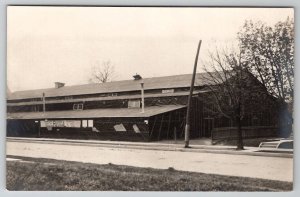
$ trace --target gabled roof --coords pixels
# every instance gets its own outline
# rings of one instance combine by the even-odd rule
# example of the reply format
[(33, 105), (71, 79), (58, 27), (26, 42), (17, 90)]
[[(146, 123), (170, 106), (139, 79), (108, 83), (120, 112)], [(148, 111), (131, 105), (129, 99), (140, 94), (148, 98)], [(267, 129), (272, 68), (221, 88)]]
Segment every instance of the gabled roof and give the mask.
[[(133, 91), (140, 90), (140, 84), (141, 80), (124, 80), (122, 81), (117, 81), (98, 84), (88, 84), (82, 85), (66, 86), (59, 88), (53, 88), (33, 90), (21, 91), (14, 92), (8, 95), (8, 100), (22, 99), (35, 98), (41, 98), (43, 93), (45, 93), (46, 97), (70, 96), (75, 95), (81, 95), (103, 93), (107, 93), (120, 92)], [(144, 90), (157, 89), (179, 88), (181, 87), (190, 87), (192, 75), (190, 74), (185, 74), (183, 75), (178, 75), (161, 77), (145, 78), (143, 79), (144, 85)], [(207, 73), (197, 73), (195, 84), (195, 86), (202, 86), (207, 84), (204, 75), (207, 75)]]

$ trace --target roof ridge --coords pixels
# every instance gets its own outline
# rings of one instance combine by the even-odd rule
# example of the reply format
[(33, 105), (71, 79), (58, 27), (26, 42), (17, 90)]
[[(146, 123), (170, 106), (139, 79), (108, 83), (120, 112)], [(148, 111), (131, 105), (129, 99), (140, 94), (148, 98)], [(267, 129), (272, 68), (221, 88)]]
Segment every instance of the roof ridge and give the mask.
[[(58, 88), (53, 87), (51, 88), (35, 89), (18, 91), (14, 92), (8, 96), (7, 100), (29, 99), (34, 98), (38, 98), (42, 97), (42, 93), (45, 93), (47, 97), (58, 97), (65, 96), (84, 95), (97, 94), (108, 93), (125, 92), (136, 91), (140, 90), (140, 81), (133, 80), (123, 80), (104, 83), (98, 83), (86, 84), (74, 85), (66, 86)], [(144, 90), (164, 89), (183, 88), (190, 87), (191, 79), (191, 74), (182, 74), (178, 75), (174, 75), (153, 77), (144, 78)], [(197, 75), (195, 84), (198, 86), (202, 86), (208, 84), (207, 80), (200, 76), (204, 76), (207, 72), (198, 72)]]
[[(43, 90), (48, 91), (46, 90), (62, 89), (72, 87), (90, 86), (95, 85), (103, 85), (115, 83), (126, 82), (134, 82), (134, 80), (126, 79), (127, 80), (112, 81), (104, 83), (91, 83), (72, 85), (68, 85), (58, 88), (53, 87), (49, 88), (31, 89), (17, 91), (11, 92), (11, 94), (20, 93), (30, 91), (41, 91)], [(191, 73), (189, 74), (183, 74), (173, 75), (163, 76), (151, 77), (143, 78), (144, 80), (160, 78), (174, 77), (183, 76), (192, 75)], [(200, 72), (195, 74), (199, 75), (197, 74), (203, 74), (207, 72)]]

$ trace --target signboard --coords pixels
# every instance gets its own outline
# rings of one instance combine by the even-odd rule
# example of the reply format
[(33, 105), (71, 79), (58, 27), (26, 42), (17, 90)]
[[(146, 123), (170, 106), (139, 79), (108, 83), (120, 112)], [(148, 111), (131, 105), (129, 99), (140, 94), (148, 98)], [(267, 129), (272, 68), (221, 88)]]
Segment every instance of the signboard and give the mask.
[(81, 121), (79, 120), (48, 120), (46, 121), (40, 121), (40, 126), (43, 127), (51, 128), (54, 127), (71, 127), (80, 128), (81, 124)]
[(161, 93), (174, 93), (174, 89), (165, 89), (161, 91), (163, 92)]
[(88, 127), (93, 127), (93, 120), (88, 120)]
[(123, 124), (118, 124), (114, 126), (115, 131), (120, 132), (126, 132), (126, 129)]
[(129, 100), (128, 103), (128, 108), (140, 108), (141, 106), (141, 101), (139, 100)]
[(84, 128), (88, 127), (88, 121), (86, 120), (82, 120), (82, 127)]
[(140, 130), (136, 124), (135, 125), (134, 123), (133, 128), (136, 134), (137, 133), (141, 133)]

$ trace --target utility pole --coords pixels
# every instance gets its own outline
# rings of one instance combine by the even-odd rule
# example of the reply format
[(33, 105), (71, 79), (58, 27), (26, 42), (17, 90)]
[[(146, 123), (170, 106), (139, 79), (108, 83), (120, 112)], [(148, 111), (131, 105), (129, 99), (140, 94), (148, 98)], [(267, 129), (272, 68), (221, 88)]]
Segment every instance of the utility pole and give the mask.
[(203, 40), (199, 40), (197, 51), (197, 52), (194, 64), (194, 68), (192, 78), (191, 84), (190, 91), (188, 99), (187, 108), (186, 120), (185, 131), (185, 144), (184, 148), (189, 148), (190, 129), (190, 121), (191, 107), (191, 103), (193, 92), (195, 79), (197, 67), (199, 53), (202, 41)]

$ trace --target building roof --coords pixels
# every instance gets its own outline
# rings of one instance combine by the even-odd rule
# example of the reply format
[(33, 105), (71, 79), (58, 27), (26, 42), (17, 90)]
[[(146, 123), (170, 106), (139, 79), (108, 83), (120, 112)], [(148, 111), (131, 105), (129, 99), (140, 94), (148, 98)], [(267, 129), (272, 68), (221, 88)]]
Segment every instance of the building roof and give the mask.
[[(65, 96), (80, 95), (93, 94), (104, 93), (123, 92), (140, 90), (140, 86), (141, 80), (124, 80), (122, 81), (117, 81), (98, 84), (88, 84), (82, 85), (66, 86), (59, 88), (53, 88), (33, 90), (20, 91), (14, 92), (8, 95), (8, 100), (22, 99), (35, 98), (41, 98), (44, 92), (46, 97), (52, 97)], [(142, 79), (144, 83), (144, 90), (157, 89), (179, 88), (181, 87), (190, 87), (192, 75), (190, 74), (186, 74), (182, 75), (178, 75), (161, 77), (146, 78)], [(202, 86), (207, 84), (206, 78), (207, 73), (198, 73), (196, 77), (195, 86)]]
[[(134, 99), (140, 99), (141, 97), (141, 95), (125, 95), (121, 96), (113, 96), (101, 97), (81, 98), (76, 99), (56, 100), (46, 100), (45, 103), (47, 104), (66, 103), (82, 102), (95, 101), (104, 101), (115, 100)], [(145, 98), (169, 97), (174, 96), (187, 96), (189, 95), (189, 91), (181, 91), (183, 92), (165, 93), (145, 94), (144, 97)], [(17, 106), (36, 105), (42, 105), (43, 103), (43, 101), (34, 101), (30, 102), (23, 102), (11, 103), (7, 103), (7, 106)], [(207, 92), (209, 90), (203, 90), (201, 91), (193, 91), (193, 95), (195, 95), (201, 93)]]
[(92, 118), (109, 118), (132, 117), (149, 117), (163, 113), (167, 112), (172, 111), (186, 107), (187, 106), (181, 105), (166, 105), (162, 106), (154, 106), (145, 108), (144, 113), (142, 113), (140, 108), (109, 108), (105, 109), (85, 110), (77, 110), (59, 111), (37, 112), (31, 112), (9, 113), (7, 115), (7, 119), (17, 119), (30, 120), (35, 119), (39, 120), (44, 119), (68, 119), (87, 118), (85, 119)]

